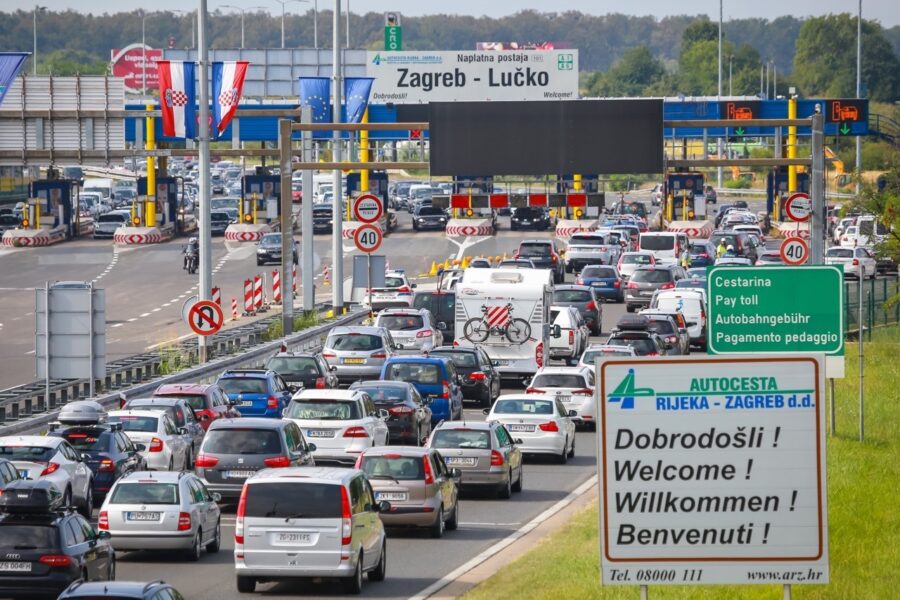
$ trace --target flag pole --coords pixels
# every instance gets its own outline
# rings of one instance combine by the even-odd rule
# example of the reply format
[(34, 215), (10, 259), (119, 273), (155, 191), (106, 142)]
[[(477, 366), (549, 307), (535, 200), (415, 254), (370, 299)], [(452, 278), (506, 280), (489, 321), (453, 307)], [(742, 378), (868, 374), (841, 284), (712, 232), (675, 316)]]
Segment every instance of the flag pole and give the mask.
[[(198, 84), (200, 88), (199, 99), (198, 147), (199, 169), (199, 272), (199, 287), (198, 294), (200, 300), (209, 300), (211, 296), (211, 248), (210, 179), (210, 157), (209, 150), (210, 138), (209, 121), (210, 111), (209, 98), (207, 20), (207, 0), (199, 0), (198, 17)], [(208, 358), (206, 340), (206, 336), (198, 336), (200, 363), (206, 362)]]

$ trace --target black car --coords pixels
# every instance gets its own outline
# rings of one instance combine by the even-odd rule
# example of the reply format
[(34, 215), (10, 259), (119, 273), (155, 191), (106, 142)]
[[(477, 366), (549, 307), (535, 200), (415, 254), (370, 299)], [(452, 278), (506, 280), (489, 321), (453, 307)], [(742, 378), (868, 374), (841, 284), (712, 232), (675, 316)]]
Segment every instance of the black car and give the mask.
[(668, 350), (667, 345), (659, 335), (650, 329), (650, 322), (648, 318), (642, 315), (623, 315), (606, 342), (605, 345), (632, 346), (637, 356), (660, 356), (666, 354)]
[(4, 458), (0, 458), (0, 495), (2, 495), (4, 489), (11, 483), (22, 479), (21, 475), (12, 462)]
[(469, 348), (447, 346), (441, 346), (431, 351), (430, 356), (445, 356), (451, 359), (462, 380), (461, 386), (464, 399), (479, 401), (482, 407), (490, 407), (501, 393), (501, 379), (500, 375), (493, 366), (491, 360), (481, 347)]
[(313, 233), (331, 233), (333, 230), (333, 206), (330, 204), (326, 204), (318, 204), (313, 207)]
[(428, 309), (434, 318), (436, 326), (441, 332), (444, 340), (453, 340), (458, 337), (455, 327), (455, 314), (456, 296), (455, 291), (448, 291), (436, 290), (438, 291), (416, 292), (414, 297), (413, 308), (418, 309)]
[(0, 556), (3, 560), (3, 568), (0, 572), (0, 597), (56, 597), (76, 580), (109, 581), (115, 579), (115, 552), (109, 541), (110, 537), (107, 532), (97, 533), (86, 519), (76, 512), (61, 506), (62, 497), (49, 481), (20, 480), (8, 485), (0, 499)]
[(210, 212), (210, 231), (211, 235), (224, 235), (228, 227), (232, 221), (231, 217), (228, 212), (218, 210)]
[(306, 354), (287, 352), (280, 352), (266, 361), (265, 368), (277, 372), (287, 384), (300, 385), (305, 389), (333, 389), (338, 387), (338, 379), (334, 372), (337, 367), (330, 367), (320, 354)]
[(511, 215), (510, 222), (511, 230), (529, 229), (546, 231), (551, 227), (551, 219), (547, 210), (541, 207), (518, 207), (513, 210)]
[(428, 205), (421, 205), (415, 211), (412, 221), (413, 229), (417, 231), (426, 229), (441, 230), (445, 230), (448, 219), (446, 214), (441, 208)]
[(584, 285), (570, 285), (566, 284), (555, 286), (553, 293), (553, 306), (572, 306), (578, 310), (593, 335), (597, 336), (601, 335), (602, 315), (602, 302), (596, 297), (592, 287)]
[(148, 582), (121, 581), (100, 583), (78, 581), (69, 586), (57, 600), (67, 600), (74, 599), (95, 600), (101, 598), (113, 598), (117, 600), (184, 600), (184, 596), (173, 587), (162, 580)]
[(85, 458), (85, 463), (93, 473), (93, 497), (95, 502), (100, 504), (117, 479), (132, 472), (147, 470), (146, 462), (128, 436), (123, 432), (121, 423), (93, 424), (69, 426), (51, 430), (47, 435), (65, 438), (73, 448)]
[(564, 262), (561, 258), (559, 250), (556, 240), (546, 239), (542, 240), (527, 240), (520, 242), (518, 249), (514, 252), (514, 258), (530, 259), (536, 268), (541, 269), (548, 269), (553, 271), (553, 283), (563, 283), (565, 274), (564, 268)]
[(412, 384), (402, 381), (379, 381), (356, 381), (350, 386), (351, 390), (359, 389), (369, 394), (377, 408), (387, 410), (389, 415), (385, 422), (389, 430), (389, 443), (418, 446), (431, 435), (432, 411)]
[[(257, 246), (257, 255), (256, 259), (258, 267), (268, 263), (281, 263), (282, 241), (281, 233), (270, 233), (264, 235)], [(293, 263), (298, 265), (298, 250), (296, 240), (293, 240)]]

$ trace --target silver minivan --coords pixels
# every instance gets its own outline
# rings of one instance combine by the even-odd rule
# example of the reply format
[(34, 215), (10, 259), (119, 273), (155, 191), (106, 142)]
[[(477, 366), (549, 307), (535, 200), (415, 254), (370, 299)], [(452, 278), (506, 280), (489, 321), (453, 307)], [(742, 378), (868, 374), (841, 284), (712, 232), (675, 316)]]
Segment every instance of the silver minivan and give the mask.
[(252, 593), (258, 583), (296, 578), (331, 577), (343, 579), (346, 593), (358, 594), (361, 590), (363, 573), (368, 573), (368, 581), (383, 581), (386, 573), (386, 537), (379, 513), (391, 510), (388, 501), (376, 502), (372, 487), (362, 471), (355, 469), (312, 467), (265, 469), (247, 480), (241, 494), (236, 517), (234, 554), (237, 590), (242, 593)]

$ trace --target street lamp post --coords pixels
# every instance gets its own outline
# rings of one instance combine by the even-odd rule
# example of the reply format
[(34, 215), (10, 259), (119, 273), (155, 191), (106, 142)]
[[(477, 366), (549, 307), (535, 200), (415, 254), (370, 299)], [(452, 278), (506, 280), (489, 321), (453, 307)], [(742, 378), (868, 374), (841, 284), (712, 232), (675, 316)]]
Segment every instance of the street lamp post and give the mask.
[(242, 8), (234, 5), (221, 5), (221, 8), (228, 8), (239, 11), (241, 15), (241, 49), (245, 49), (245, 13), (255, 10), (265, 10), (265, 7), (259, 6), (255, 6), (246, 8)]
[(47, 10), (46, 6), (35, 5), (33, 13), (33, 52), (32, 56), (33, 64), (33, 75), (37, 76), (37, 16), (38, 12), (43, 12)]
[(172, 9), (171, 12), (178, 14), (191, 14), (191, 48), (196, 50), (196, 43), (195, 39), (196, 31), (196, 11), (182, 10), (176, 9)]
[(729, 58), (729, 96), (733, 96), (732, 78), (732, 74), (733, 64), (734, 55), (730, 55)]
[[(717, 100), (721, 98), (722, 92), (722, 53), (723, 31), (723, 0), (719, 0), (719, 17), (718, 40), (718, 66), (717, 71), (718, 77)], [(717, 188), (722, 188), (723, 184), (723, 170), (721, 166), (717, 168)], [(719, 137), (717, 143), (718, 156), (721, 160), (723, 150), (721, 137)]]
[[(861, 34), (862, 0), (859, 0), (858, 6), (857, 57), (856, 98), (861, 98)], [(855, 168), (856, 176), (855, 193), (858, 195), (860, 191), (860, 183), (859, 179), (861, 172), (861, 136), (856, 136)]]
[(350, 48), (350, 0), (346, 0), (346, 15), (345, 19), (346, 25), (346, 48)]
[(145, 23), (146, 15), (145, 11), (141, 9), (142, 36), (141, 40), (142, 50), (142, 94), (146, 94), (146, 65), (147, 61), (145, 37)]
[(314, 48), (318, 50), (318, 0), (313, 0), (314, 4)]
[(281, 20), (281, 48), (285, 48), (285, 8), (286, 4), (293, 2), (300, 3), (309, 2), (309, 0), (274, 0), (281, 5), (282, 9)]

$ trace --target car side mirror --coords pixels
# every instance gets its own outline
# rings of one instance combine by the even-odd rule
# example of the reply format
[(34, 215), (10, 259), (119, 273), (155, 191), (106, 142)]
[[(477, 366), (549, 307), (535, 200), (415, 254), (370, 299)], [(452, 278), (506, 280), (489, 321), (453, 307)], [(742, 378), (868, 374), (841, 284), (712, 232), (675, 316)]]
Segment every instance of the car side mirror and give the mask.
[(82, 453), (78, 455), (78, 457), (79, 461), (84, 462), (85, 462), (89, 459), (89, 455), (86, 453)]
[(213, 491), (212, 496), (213, 501), (217, 502), (217, 503), (221, 501), (222, 497), (220, 493), (218, 492), (214, 492)]
[(491, 409), (489, 408), (484, 408), (482, 411), (483, 414), (485, 415), (489, 415), (491, 411)]
[(284, 417), (288, 416), (287, 415), (287, 408), (283, 408), (281, 412), (281, 416)]
[(412, 283), (410, 286), (411, 289), (413, 289), (417, 288), (417, 284), (416, 283)]
[(288, 386), (288, 388), (291, 393), (295, 393), (299, 391), (302, 387), (295, 384), (293, 384)]
[(394, 349), (399, 350), (401, 350), (405, 347), (401, 344), (395, 344), (394, 347)]
[(310, 452), (314, 452), (318, 449), (317, 448), (316, 444), (312, 443), (308, 443), (307, 446), (308, 451)]
[(188, 433), (188, 429), (185, 427), (181, 427), (177, 428), (177, 430), (178, 433), (184, 435)]
[(523, 444), (523, 442), (521, 438), (515, 438), (514, 440), (513, 438), (513, 443), (519, 445)]
[(551, 328), (551, 337), (556, 338), (560, 338), (562, 335), (561, 330), (561, 326), (559, 325), (553, 325)]
[(377, 409), (376, 414), (379, 418), (383, 419), (387, 419), (391, 416), (390, 415), (389, 411), (385, 409)]
[(458, 479), (462, 477), (462, 472), (460, 469), (456, 468), (452, 468), (449, 470), (449, 474), (452, 479)]
[(111, 539), (111, 533), (108, 531), (100, 531), (97, 535), (97, 539), (102, 540), (107, 540)]
[(391, 508), (390, 502), (386, 501), (380, 501), (377, 505), (377, 512), (384, 513), (390, 512)]
[(336, 372), (338, 370), (337, 367), (338, 366), (330, 366), (329, 369), (332, 372)]
[(448, 327), (447, 323), (443, 321), (439, 322), (437, 324), (438, 329), (447, 329)]
[(136, 451), (141, 452), (146, 451), (147, 448), (146, 445), (142, 444), (135, 444), (134, 448), (135, 446)]
[(577, 411), (573, 410), (569, 410), (567, 416), (570, 417), (577, 417)]

